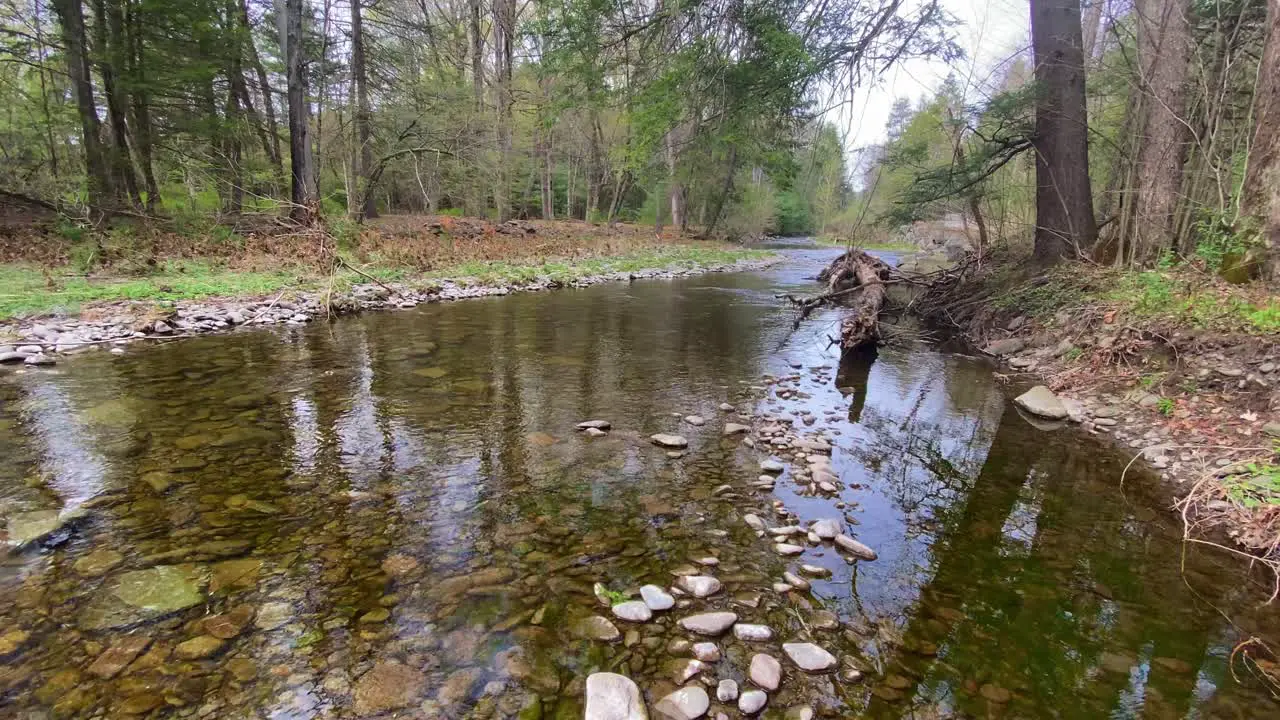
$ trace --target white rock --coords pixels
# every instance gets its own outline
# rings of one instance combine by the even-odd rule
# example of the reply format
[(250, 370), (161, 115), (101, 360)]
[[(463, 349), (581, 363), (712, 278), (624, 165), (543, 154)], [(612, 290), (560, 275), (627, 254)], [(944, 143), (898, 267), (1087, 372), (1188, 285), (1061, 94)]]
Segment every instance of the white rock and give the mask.
[(662, 588), (651, 584), (640, 587), (640, 593), (645, 605), (651, 610), (657, 611), (669, 609), (674, 606), (675, 602), (674, 598)]
[(805, 549), (801, 546), (787, 543), (776, 543), (774, 546), (775, 551), (783, 555), (797, 555), (803, 553)]
[(735, 423), (726, 423), (723, 430), (724, 435), (730, 435), (746, 433), (750, 430), (749, 426)]
[(772, 458), (768, 458), (768, 459), (761, 461), (759, 466), (762, 471), (770, 473), (780, 473), (784, 471), (785, 467), (779, 460)]
[(627, 677), (612, 673), (592, 673), (586, 680), (585, 720), (648, 720), (648, 716), (639, 690), (635, 683)]
[(831, 571), (825, 567), (807, 564), (802, 564), (800, 567), (801, 571), (806, 574), (815, 577), (826, 577), (831, 575)]
[(755, 530), (762, 530), (765, 528), (765, 524), (763, 520), (754, 514), (747, 514), (743, 516), (743, 521)]
[(606, 420), (588, 420), (577, 424), (576, 429), (581, 430), (594, 429), (608, 431), (611, 427), (611, 422)]
[(697, 675), (711, 667), (706, 663), (697, 659), (690, 659), (679, 665), (674, 675), (675, 680), (677, 684), (684, 684)]
[(702, 426), (705, 424), (705, 420), (703, 417), (696, 415), (689, 415), (684, 417), (684, 421), (689, 424), (695, 426)]
[(746, 641), (761, 642), (770, 640), (772, 637), (772, 631), (768, 626), (759, 624), (736, 623), (733, 629), (735, 637), (741, 640)]
[(704, 689), (698, 686), (689, 686), (671, 693), (660, 700), (655, 707), (659, 715), (668, 717), (674, 720), (694, 720), (704, 715), (710, 707), (710, 698)]
[(782, 671), (781, 664), (769, 654), (757, 653), (751, 659), (749, 669), (749, 676), (752, 682), (765, 689), (771, 691), (776, 690), (781, 683)]
[(688, 443), (687, 439), (679, 435), (669, 434), (663, 434), (661, 433), (650, 436), (652, 442), (660, 446), (675, 448), (682, 448), (687, 447)]
[(721, 653), (717, 645), (711, 642), (702, 642), (692, 645), (692, 651), (697, 660), (710, 663), (718, 661), (721, 657)]
[(700, 598), (704, 598), (716, 593), (722, 589), (722, 584), (717, 578), (703, 575), (681, 577), (678, 582), (681, 587), (696, 597)]
[(836, 658), (824, 649), (812, 643), (783, 643), (783, 650), (794, 663), (803, 670), (810, 672), (821, 672), (836, 666)]
[(709, 636), (717, 636), (722, 634), (732, 626), (737, 620), (737, 614), (730, 612), (709, 612), (686, 617), (680, 620), (679, 624), (685, 629), (698, 634)]
[(615, 605), (612, 608), (613, 614), (620, 619), (631, 622), (646, 622), (652, 618), (652, 611), (645, 602), (632, 600)]
[(731, 679), (721, 679), (717, 686), (717, 699), (722, 702), (729, 702), (735, 700), (739, 694), (739, 689), (737, 683)]
[(827, 540), (833, 540), (841, 531), (841, 525), (839, 521), (834, 519), (821, 519), (816, 521), (810, 526), (810, 530), (820, 538)]
[(1068, 417), (1068, 411), (1054, 393), (1045, 386), (1038, 385), (1014, 399), (1015, 404), (1034, 415), (1049, 419), (1062, 419)]
[(764, 691), (754, 689), (743, 692), (738, 699), (738, 707), (741, 712), (748, 715), (752, 715), (757, 713), (764, 708), (767, 703), (768, 697)]
[(795, 574), (789, 571), (783, 572), (783, 578), (786, 584), (801, 590), (808, 590), (810, 587), (810, 583), (806, 580)]

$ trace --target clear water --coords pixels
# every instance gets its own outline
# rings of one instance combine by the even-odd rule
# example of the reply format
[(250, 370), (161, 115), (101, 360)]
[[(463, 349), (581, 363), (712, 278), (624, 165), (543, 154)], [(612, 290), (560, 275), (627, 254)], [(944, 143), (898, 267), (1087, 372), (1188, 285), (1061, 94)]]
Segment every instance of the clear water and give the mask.
[[(634, 677), (651, 705), (676, 687), (678, 617), (727, 608), (776, 632), (768, 644), (718, 639), (723, 658), (692, 682), (743, 681), (753, 652), (782, 658), (787, 674), (763, 716), (806, 705), (830, 717), (1258, 718), (1280, 716), (1280, 706), (1243, 666), (1230, 667), (1231, 648), (1248, 637), (1276, 638), (1279, 622), (1263, 579), (1220, 553), (1183, 547), (1165, 496), (1144, 476), (1117, 481), (1127, 459), (1079, 432), (1037, 430), (1017, 414), (985, 362), (928, 347), (894, 348), (839, 369), (827, 344), (838, 314), (819, 314), (795, 331), (776, 293), (812, 291), (812, 276), (836, 251), (785, 242), (786, 262), (766, 271), (510, 296), (355, 317), (299, 329), (257, 330), (81, 358), (50, 371), (0, 374), (0, 499), (4, 516), (81, 506), (85, 514), (42, 544), (7, 556), (0, 573), (0, 717), (318, 717), (581, 718), (585, 676), (607, 669)], [(835, 445), (833, 467), (848, 486), (837, 499), (804, 496), (785, 474), (772, 495), (751, 490), (763, 454), (721, 435), (722, 404), (799, 419), (806, 410)], [(674, 573), (709, 555), (726, 591), (635, 625), (614, 621), (627, 636), (616, 642), (581, 639), (572, 629), (583, 616), (610, 614), (592, 594), (593, 583), (632, 594), (643, 583), (672, 584)], [(746, 511), (771, 520), (774, 498), (805, 520), (839, 518), (881, 557), (853, 564), (820, 545), (789, 561), (741, 522)], [(780, 643), (811, 640), (866, 673), (863, 680), (800, 673), (785, 660)], [(832, 570), (810, 593), (777, 594), (770, 586), (802, 561)], [(120, 604), (120, 586), (140, 580), (160, 593), (175, 611)], [(149, 641), (137, 657), (109, 675), (98, 656), (138, 636)], [(658, 431), (688, 436), (689, 452), (675, 459), (646, 439)], [(230, 611), (233, 629), (210, 648), (191, 643)], [(586, 438), (573, 425), (597, 417), (614, 423), (607, 438)], [(781, 401), (764, 378), (794, 375), (797, 396)], [(838, 615), (840, 628), (819, 629), (822, 609)], [(680, 422), (691, 412), (708, 418), (703, 428)], [(710, 714), (739, 712), (714, 700)]]

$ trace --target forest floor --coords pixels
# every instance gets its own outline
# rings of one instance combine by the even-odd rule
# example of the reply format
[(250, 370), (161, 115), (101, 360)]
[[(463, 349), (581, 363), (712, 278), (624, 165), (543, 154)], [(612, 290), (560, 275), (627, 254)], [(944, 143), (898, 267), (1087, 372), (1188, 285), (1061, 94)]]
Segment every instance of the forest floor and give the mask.
[(1189, 541), (1234, 544), (1230, 549), (1267, 559), (1280, 591), (1280, 288), (1263, 282), (1230, 285), (1203, 268), (1185, 267), (1135, 272), (1073, 264), (1033, 277), (1019, 258), (996, 256), (979, 269), (968, 266), (959, 281), (935, 288), (916, 300), (925, 315), (957, 330), (969, 341), (1006, 364), (1011, 383), (1042, 383), (1083, 411), (1075, 417), (1089, 432), (1113, 434), (1119, 445), (1135, 449), (1173, 489)]
[(90, 234), (77, 227), (25, 224), (0, 228), (0, 321), (56, 315), (67, 316), (119, 302), (164, 305), (213, 298), (243, 298), (287, 291), (341, 290), (366, 281), (424, 286), (445, 281), (466, 285), (512, 286), (543, 280), (563, 284), (591, 276), (647, 270), (686, 270), (719, 266), (767, 257), (769, 253), (671, 235), (657, 237), (651, 228), (621, 224), (613, 228), (577, 221), (516, 221), (500, 224), (472, 218), (412, 215), (382, 217), (362, 226), (335, 222), (325, 232), (295, 229), (272, 218), (246, 219), (237, 225), (149, 226), (127, 224)]

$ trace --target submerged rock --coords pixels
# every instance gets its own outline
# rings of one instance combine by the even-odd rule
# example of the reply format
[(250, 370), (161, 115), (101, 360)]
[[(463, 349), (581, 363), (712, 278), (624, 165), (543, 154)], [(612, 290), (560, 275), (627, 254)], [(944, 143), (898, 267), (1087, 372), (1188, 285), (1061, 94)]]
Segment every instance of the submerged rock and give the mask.
[(75, 520), (84, 517), (85, 513), (82, 509), (76, 508), (67, 511), (51, 510), (44, 510), (13, 514), (8, 518), (7, 529), (7, 543), (10, 548), (19, 549), (29, 544), (42, 541)]
[(631, 622), (646, 622), (652, 618), (652, 611), (644, 601), (632, 601), (625, 602), (612, 606), (612, 611), (615, 616), (623, 620)]
[(748, 715), (752, 715), (757, 713), (764, 708), (768, 700), (767, 694), (763, 691), (754, 689), (743, 692), (738, 699), (738, 707), (741, 712)]
[(640, 588), (640, 593), (643, 600), (650, 610), (658, 611), (669, 609), (675, 605), (675, 599), (661, 587), (654, 585), (645, 585)]
[(130, 664), (141, 653), (150, 645), (151, 639), (145, 636), (135, 635), (125, 637), (100, 654), (88, 668), (87, 673), (103, 679), (109, 679), (117, 674)]
[(570, 628), (572, 634), (582, 639), (612, 642), (621, 638), (621, 633), (615, 625), (604, 617), (593, 615), (574, 622)]
[(785, 466), (778, 460), (773, 458), (769, 458), (760, 462), (759, 467), (763, 472), (772, 473), (780, 473), (785, 470)]
[(206, 599), (203, 590), (207, 582), (207, 572), (203, 565), (188, 564), (184, 565), (159, 566), (125, 573), (103, 587), (81, 613), (78, 624), (83, 630), (98, 630), (126, 626), (150, 620), (203, 603)]
[(1055, 420), (1068, 418), (1068, 410), (1054, 393), (1045, 386), (1037, 385), (1013, 400), (1019, 407), (1036, 416)]
[(723, 430), (723, 435), (732, 435), (746, 433), (750, 430), (750, 427), (745, 425), (734, 423), (726, 423)]
[(679, 624), (685, 629), (698, 634), (709, 636), (717, 636), (722, 634), (730, 628), (737, 620), (737, 615), (732, 612), (712, 612), (694, 615), (681, 619)]
[(586, 681), (585, 698), (585, 720), (649, 720), (638, 688), (634, 682), (627, 677), (613, 673), (602, 672), (589, 675)]
[(864, 560), (876, 560), (879, 556), (872, 548), (844, 534), (836, 535), (834, 540), (836, 545), (841, 549), (846, 551)]
[(650, 437), (651, 441), (659, 446), (673, 448), (683, 448), (687, 447), (688, 443), (687, 439), (679, 435), (658, 433), (660, 434), (655, 434)]
[(405, 708), (413, 705), (421, 694), (426, 679), (422, 673), (410, 667), (396, 663), (383, 662), (377, 664), (358, 680), (354, 693), (354, 710), (357, 715), (370, 715)]

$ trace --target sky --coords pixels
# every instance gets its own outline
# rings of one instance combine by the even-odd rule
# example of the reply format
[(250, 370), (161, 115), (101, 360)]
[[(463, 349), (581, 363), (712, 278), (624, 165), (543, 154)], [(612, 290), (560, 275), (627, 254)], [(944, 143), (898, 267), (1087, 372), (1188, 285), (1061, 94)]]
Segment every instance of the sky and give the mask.
[(963, 24), (954, 29), (957, 42), (965, 52), (965, 58), (950, 66), (940, 61), (912, 60), (901, 64), (884, 75), (876, 85), (859, 89), (852, 102), (838, 109), (831, 118), (846, 133), (845, 146), (856, 156), (858, 148), (882, 142), (885, 138), (889, 110), (896, 98), (907, 97), (914, 105), (923, 97), (931, 96), (950, 72), (955, 72), (966, 92), (966, 101), (975, 102), (986, 96), (984, 88), (993, 78), (998, 78), (1002, 68), (1012, 58), (1029, 47), (1029, 0), (940, 0), (941, 5)]

